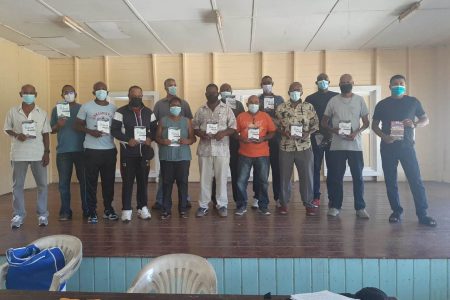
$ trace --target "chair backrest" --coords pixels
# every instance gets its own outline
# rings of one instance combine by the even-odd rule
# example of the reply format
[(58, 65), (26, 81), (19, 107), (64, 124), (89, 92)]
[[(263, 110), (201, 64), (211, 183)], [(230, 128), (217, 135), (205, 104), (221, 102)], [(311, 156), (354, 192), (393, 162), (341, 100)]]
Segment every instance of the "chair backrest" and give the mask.
[(199, 256), (188, 254), (169, 254), (158, 257), (154, 259), (142, 269), (136, 277), (127, 293), (162, 293), (185, 294), (217, 294), (217, 280), (215, 271), (211, 264), (205, 259)]
[[(69, 235), (52, 235), (35, 240), (30, 244), (35, 244), (40, 249), (44, 249), (52, 247), (59, 247), (63, 251), (65, 258), (65, 267), (54, 274), (52, 282), (49, 291), (58, 291), (61, 285), (67, 282), (67, 281), (78, 269), (82, 260), (82, 242), (77, 237)], [(4, 284), (8, 267), (7, 263), (0, 267), (0, 284)]]

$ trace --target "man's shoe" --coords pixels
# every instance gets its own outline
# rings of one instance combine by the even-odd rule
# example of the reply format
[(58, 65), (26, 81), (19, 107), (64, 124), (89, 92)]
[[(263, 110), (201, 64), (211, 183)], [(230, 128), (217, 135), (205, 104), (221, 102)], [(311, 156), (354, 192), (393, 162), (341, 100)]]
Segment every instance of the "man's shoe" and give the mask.
[(188, 217), (188, 215), (186, 211), (182, 211), (179, 213), (180, 217), (180, 218), (187, 219)]
[(275, 200), (276, 206), (278, 208), (282, 207), (280, 200)]
[(359, 209), (361, 210), (357, 210), (356, 213), (357, 218), (364, 219), (370, 219), (370, 216), (365, 209)]
[(423, 225), (425, 225), (431, 227), (435, 227), (437, 226), (437, 222), (431, 217), (427, 216), (423, 216), (419, 218), (419, 223)]
[(271, 215), (271, 214), (267, 208), (259, 208), (258, 211), (261, 215), (267, 215), (265, 216)]
[(91, 224), (97, 224), (98, 222), (98, 218), (96, 213), (91, 213), (88, 218), (88, 223)]
[(72, 216), (68, 214), (61, 214), (59, 217), (59, 221), (68, 221), (72, 219)]
[(147, 206), (145, 206), (140, 209), (139, 208), (137, 214), (140, 219), (146, 220), (151, 219), (151, 216), (150, 211), (149, 211)]
[(199, 207), (196, 213), (196, 217), (203, 217), (207, 215), (208, 213), (208, 208), (205, 208)]
[(121, 219), (124, 222), (130, 222), (132, 218), (132, 210), (122, 210)]
[(163, 212), (161, 215), (161, 220), (165, 220), (170, 218), (171, 216), (171, 214), (167, 212)]
[(23, 223), (24, 219), (22, 216), (18, 215), (14, 216), (11, 220), (11, 228), (14, 229), (20, 228)]
[(38, 219), (38, 226), (43, 227), (47, 226), (48, 224), (48, 218), (45, 216), (39, 216)]
[(281, 206), (276, 209), (278, 209), (278, 213), (282, 215), (286, 215), (288, 213), (287, 208), (288, 207), (282, 206)]
[(108, 209), (104, 211), (104, 213), (103, 218), (105, 219), (114, 220), (118, 220), (119, 217), (118, 216), (113, 209), (109, 209), (108, 211)]
[(328, 211), (327, 215), (330, 216), (334, 217), (338, 216), (340, 212), (339, 209), (335, 208), (330, 208)]
[(220, 217), (227, 217), (227, 207), (223, 206), (218, 209), (218, 213)]
[(314, 200), (313, 198), (312, 205), (313, 205), (317, 207), (321, 206), (320, 205), (320, 198), (315, 198)]
[(253, 202), (251, 208), (254, 209), (258, 209), (259, 207), (259, 200), (255, 198), (254, 197)]
[(400, 223), (401, 221), (401, 214), (396, 212), (393, 212), (389, 217), (389, 223)]
[(317, 214), (317, 207), (306, 207), (306, 215), (309, 216), (316, 216)]
[(243, 207), (239, 208), (235, 211), (235, 215), (242, 216), (243, 216), (247, 211), (246, 207)]

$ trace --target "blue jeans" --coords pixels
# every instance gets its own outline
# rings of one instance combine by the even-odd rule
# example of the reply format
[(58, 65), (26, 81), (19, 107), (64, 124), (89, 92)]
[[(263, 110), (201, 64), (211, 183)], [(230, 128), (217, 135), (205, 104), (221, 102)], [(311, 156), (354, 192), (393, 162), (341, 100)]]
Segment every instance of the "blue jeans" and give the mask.
[(322, 164), (324, 157), (328, 166), (329, 164), (329, 145), (325, 147), (319, 147), (316, 142), (315, 136), (314, 133), (311, 137), (312, 151), (313, 149), (314, 159), (314, 166), (313, 187), (314, 199), (320, 199), (321, 194), (320, 189), (320, 184), (321, 184), (320, 180)]
[(270, 160), (269, 157), (255, 157), (255, 158), (239, 155), (238, 162), (237, 192), (237, 200), (236, 205), (238, 209), (247, 206), (247, 187), (251, 169), (253, 165), (253, 180), (258, 188), (257, 192), (259, 196), (258, 200), (259, 200), (258, 204), (260, 209), (267, 209), (268, 205), (268, 187), (269, 165)]
[(346, 162), (348, 161), (352, 177), (353, 183), (354, 207), (356, 210), (365, 209), (365, 202), (363, 198), (364, 190), (364, 184), (362, 172), (364, 166), (363, 155), (362, 151), (348, 151), (338, 150), (336, 151), (329, 151), (329, 160), (327, 181), (327, 185), (330, 202), (330, 208), (341, 209), (343, 200), (343, 180), (346, 168)]
[(61, 201), (61, 206), (59, 214), (62, 215), (72, 216), (71, 204), (71, 196), (70, 187), (72, 175), (73, 168), (74, 164), (77, 178), (79, 182), (80, 188), (81, 207), (84, 215), (88, 215), (88, 210), (86, 198), (86, 183), (85, 178), (84, 157), (84, 152), (68, 152), (66, 153), (58, 153), (56, 157), (56, 162), (58, 171), (59, 179), (59, 189)]
[(400, 162), (407, 178), (414, 201), (416, 210), (416, 214), (419, 218), (427, 215), (426, 209), (428, 208), (425, 188), (422, 181), (418, 162), (415, 151), (414, 146), (406, 144), (407, 143), (399, 141), (392, 144), (386, 144), (382, 142), (380, 146), (380, 150), (382, 161), (382, 165), (385, 178), (387, 193), (391, 208), (394, 213), (400, 214), (404, 211), (400, 204), (397, 181), (397, 171), (398, 163)]

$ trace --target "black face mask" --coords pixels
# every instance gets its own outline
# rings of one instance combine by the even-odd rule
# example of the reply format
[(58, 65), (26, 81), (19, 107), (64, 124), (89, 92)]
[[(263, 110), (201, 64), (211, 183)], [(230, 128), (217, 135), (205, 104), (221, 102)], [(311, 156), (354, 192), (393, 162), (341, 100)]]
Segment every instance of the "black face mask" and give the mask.
[(129, 103), (131, 107), (138, 107), (142, 106), (142, 98), (136, 97), (134, 98), (130, 98), (130, 99)]
[(351, 92), (352, 90), (353, 85), (349, 83), (350, 84), (341, 84), (340, 87), (341, 93), (346, 94)]

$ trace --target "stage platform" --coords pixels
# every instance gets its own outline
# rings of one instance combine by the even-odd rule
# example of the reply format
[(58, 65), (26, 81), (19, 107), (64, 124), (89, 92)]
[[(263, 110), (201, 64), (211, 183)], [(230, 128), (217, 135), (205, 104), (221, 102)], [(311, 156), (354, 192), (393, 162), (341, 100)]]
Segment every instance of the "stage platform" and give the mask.
[[(172, 219), (160, 220), (158, 211), (152, 211), (152, 219), (148, 221), (137, 219), (135, 215), (130, 223), (100, 219), (97, 225), (88, 224), (81, 218), (77, 184), (72, 185), (74, 217), (72, 221), (58, 222), (59, 196), (57, 185), (53, 184), (49, 186), (49, 207), (50, 215), (48, 227), (38, 227), (35, 212), (35, 190), (28, 190), (26, 194), (28, 215), (23, 226), (17, 230), (10, 230), (11, 206), (11, 194), (0, 196), (0, 250), (3, 254), (7, 248), (22, 246), (42, 236), (56, 234), (70, 234), (79, 237), (83, 241), (84, 260), (79, 272), (68, 284), (69, 291), (125, 291), (140, 268), (152, 258), (163, 254), (180, 252), (196, 254), (207, 258), (215, 267), (219, 283), (219, 292), (223, 294), (262, 294), (269, 292), (282, 295), (326, 289), (338, 292), (354, 292), (364, 286), (376, 286), (401, 299), (447, 299), (450, 285), (449, 267), (450, 247), (450, 184), (431, 182), (426, 183), (430, 207), (429, 212), (438, 222), (437, 228), (429, 228), (418, 224), (411, 195), (407, 183), (399, 183), (404, 210), (403, 222), (399, 224), (388, 224), (390, 211), (384, 183), (367, 182), (365, 186), (365, 199), (371, 220), (360, 220), (356, 218), (353, 203), (351, 182), (345, 182), (344, 205), (339, 218), (327, 217), (327, 196), (324, 188), (319, 216), (307, 217), (299, 199), (298, 184), (295, 185), (288, 215), (284, 216), (276, 213), (272, 195), (269, 209), (273, 215), (263, 216), (250, 208), (245, 216), (234, 216), (234, 202), (230, 200), (227, 218), (220, 218), (212, 208), (206, 217), (194, 218), (198, 205), (195, 200), (188, 219), (180, 219), (174, 207)], [(114, 208), (120, 213), (121, 205), (121, 184), (117, 183), (115, 190)], [(199, 183), (190, 183), (189, 192), (192, 199), (198, 199)], [(154, 203), (156, 183), (150, 183), (149, 188), (150, 204)], [(99, 215), (103, 208), (100, 200)]]

